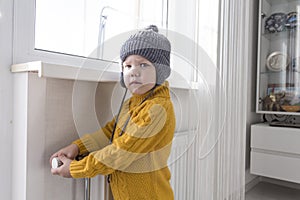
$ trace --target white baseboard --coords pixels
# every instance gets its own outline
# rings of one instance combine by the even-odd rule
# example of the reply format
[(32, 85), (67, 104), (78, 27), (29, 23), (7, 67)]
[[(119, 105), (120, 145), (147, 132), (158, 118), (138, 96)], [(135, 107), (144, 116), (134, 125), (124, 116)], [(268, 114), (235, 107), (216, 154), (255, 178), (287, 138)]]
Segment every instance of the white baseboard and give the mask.
[(260, 176), (255, 176), (257, 175), (250, 174), (250, 169), (248, 169), (250, 168), (246, 169), (245, 176), (245, 192), (248, 192), (250, 190), (261, 181), (261, 180)]
[(300, 190), (300, 184), (291, 182), (284, 181), (277, 179), (270, 178), (266, 177), (261, 177), (261, 180), (262, 182), (266, 182), (282, 186), (291, 188), (298, 189)]
[(279, 185), (285, 187), (287, 187), (300, 190), (300, 184), (276, 179), (260, 176), (254, 175), (250, 173), (250, 169), (246, 169), (245, 176), (245, 192), (247, 192), (257, 185), (257, 184), (261, 182), (265, 182), (274, 184)]

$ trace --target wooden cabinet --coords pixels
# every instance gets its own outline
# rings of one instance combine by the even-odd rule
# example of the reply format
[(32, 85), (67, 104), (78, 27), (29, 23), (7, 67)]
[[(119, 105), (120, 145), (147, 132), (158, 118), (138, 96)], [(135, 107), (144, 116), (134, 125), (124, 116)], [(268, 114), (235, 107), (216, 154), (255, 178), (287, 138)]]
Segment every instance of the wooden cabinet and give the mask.
[(273, 127), (266, 124), (256, 124), (251, 126), (251, 155), (250, 172), (257, 175), (269, 177), (283, 180), (298, 183), (300, 183), (300, 175), (299, 171), (300, 167), (300, 147), (299, 143), (300, 139), (300, 129), (296, 128), (278, 127)]

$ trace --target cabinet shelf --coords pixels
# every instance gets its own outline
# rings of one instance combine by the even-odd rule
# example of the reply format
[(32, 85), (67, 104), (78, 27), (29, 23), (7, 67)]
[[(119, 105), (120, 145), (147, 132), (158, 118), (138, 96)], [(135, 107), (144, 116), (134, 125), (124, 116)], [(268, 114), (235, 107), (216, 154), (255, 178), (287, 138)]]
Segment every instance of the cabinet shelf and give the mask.
[(283, 0), (285, 1), (281, 0), (264, 0), (269, 3), (268, 4), (275, 6), (273, 5), (281, 5), (287, 3), (289, 3), (297, 1), (298, 0)]
[(296, 29), (294, 30), (286, 30), (279, 32), (271, 33), (265, 32), (265, 29), (261, 36), (269, 40), (276, 40), (289, 39), (291, 34), (289, 34), (293, 31), (297, 32), (296, 31)]
[(274, 75), (281, 76), (289, 74), (299, 74), (300, 76), (300, 71), (291, 71), (284, 70), (280, 71), (262, 71), (261, 70), (260, 75), (270, 76)]

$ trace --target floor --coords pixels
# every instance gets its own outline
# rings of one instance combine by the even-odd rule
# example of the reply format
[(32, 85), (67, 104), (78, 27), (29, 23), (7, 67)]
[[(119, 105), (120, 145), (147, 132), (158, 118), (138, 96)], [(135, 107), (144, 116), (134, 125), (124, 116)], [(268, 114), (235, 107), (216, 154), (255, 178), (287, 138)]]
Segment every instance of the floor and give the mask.
[(281, 186), (270, 183), (264, 182), (260, 182), (253, 188), (246, 193), (246, 197), (245, 200), (300, 200), (300, 190), (295, 189)]

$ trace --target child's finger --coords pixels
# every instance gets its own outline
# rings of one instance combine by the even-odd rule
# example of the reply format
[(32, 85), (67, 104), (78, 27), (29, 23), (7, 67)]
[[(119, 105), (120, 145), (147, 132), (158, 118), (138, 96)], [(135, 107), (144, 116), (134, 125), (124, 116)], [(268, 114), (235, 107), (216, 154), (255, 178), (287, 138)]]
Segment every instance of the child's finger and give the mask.
[(61, 162), (62, 160), (62, 163), (64, 163), (68, 160), (70, 159), (68, 158), (67, 157), (63, 155), (59, 155), (58, 158)]
[(54, 175), (59, 175), (59, 168), (54, 168), (56, 169), (52, 168), (51, 169), (51, 173)]

